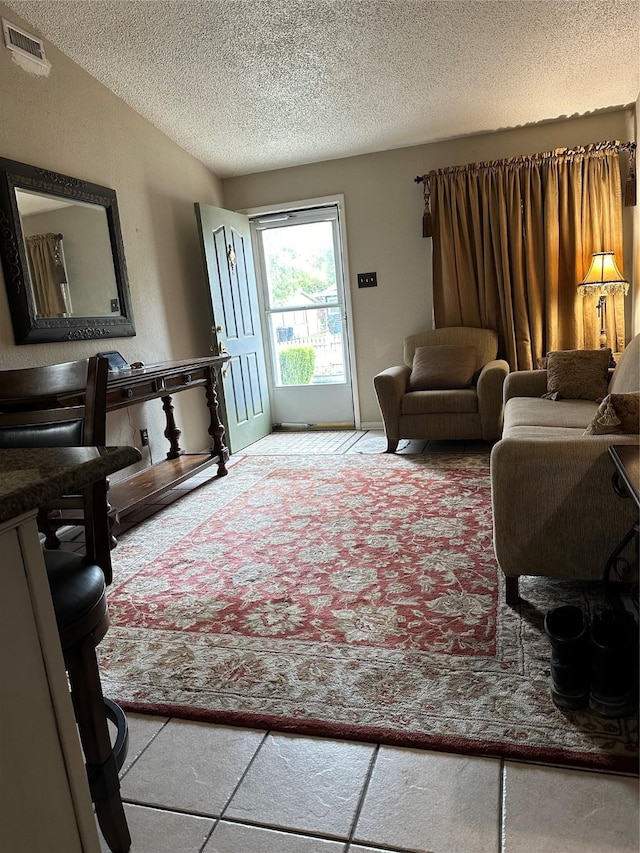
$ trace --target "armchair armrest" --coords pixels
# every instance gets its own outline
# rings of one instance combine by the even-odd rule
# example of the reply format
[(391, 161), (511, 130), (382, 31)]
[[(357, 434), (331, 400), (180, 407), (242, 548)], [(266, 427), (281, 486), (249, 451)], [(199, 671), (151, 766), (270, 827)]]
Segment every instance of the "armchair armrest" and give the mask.
[(399, 423), (402, 397), (406, 391), (407, 384), (411, 369), (404, 364), (386, 369), (374, 377), (374, 385), (385, 428), (387, 439), (399, 439)]
[(547, 390), (547, 370), (525, 370), (523, 371), (516, 371), (509, 374), (504, 383), (504, 402), (513, 397), (541, 397)]
[(493, 360), (484, 365), (479, 375), (477, 384), (478, 406), (481, 422), (482, 436), (484, 440), (490, 440), (499, 439), (502, 433), (503, 417), (503, 385), (509, 373), (509, 364), (503, 360)]

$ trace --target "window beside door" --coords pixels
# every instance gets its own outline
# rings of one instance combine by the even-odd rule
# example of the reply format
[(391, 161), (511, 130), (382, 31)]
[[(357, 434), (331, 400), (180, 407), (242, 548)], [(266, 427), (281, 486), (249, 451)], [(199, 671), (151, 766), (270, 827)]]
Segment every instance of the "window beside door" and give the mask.
[[(262, 255), (265, 311), (269, 333), (273, 387), (295, 384), (324, 384), (343, 383), (347, 382), (343, 324), (344, 312), (341, 290), (338, 286), (339, 272), (336, 262), (336, 221), (333, 216), (317, 221), (300, 222), (296, 215), (289, 215), (283, 223), (282, 217), (273, 221), (261, 220), (257, 225)], [(298, 371), (287, 368), (297, 360), (308, 369)], [(326, 217), (333, 211), (315, 212), (311, 215)]]

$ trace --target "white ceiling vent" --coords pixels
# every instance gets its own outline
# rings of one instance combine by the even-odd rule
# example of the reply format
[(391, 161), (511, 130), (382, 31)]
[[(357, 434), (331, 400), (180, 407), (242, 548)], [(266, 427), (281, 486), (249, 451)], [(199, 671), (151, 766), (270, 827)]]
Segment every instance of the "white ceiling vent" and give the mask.
[(2, 24), (4, 35), (5, 45), (13, 54), (14, 59), (25, 69), (41, 74), (48, 74), (51, 66), (45, 55), (44, 44), (42, 40), (12, 23), (2, 19)]

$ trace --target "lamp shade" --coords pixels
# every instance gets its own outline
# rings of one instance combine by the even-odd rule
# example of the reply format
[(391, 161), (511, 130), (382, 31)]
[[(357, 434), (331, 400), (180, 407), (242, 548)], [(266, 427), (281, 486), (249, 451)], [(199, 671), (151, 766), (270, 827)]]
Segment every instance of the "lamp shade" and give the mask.
[(622, 276), (617, 266), (613, 252), (600, 252), (593, 254), (589, 269), (583, 280), (578, 286), (578, 291), (582, 296), (591, 295), (621, 293), (627, 295), (629, 284)]

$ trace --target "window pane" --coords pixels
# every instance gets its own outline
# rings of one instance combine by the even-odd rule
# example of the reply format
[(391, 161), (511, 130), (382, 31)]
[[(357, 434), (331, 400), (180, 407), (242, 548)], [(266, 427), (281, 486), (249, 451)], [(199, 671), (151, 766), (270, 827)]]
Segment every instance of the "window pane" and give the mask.
[(325, 221), (265, 229), (262, 235), (267, 281), (269, 308), (274, 308), (332, 302), (337, 301), (337, 293), (332, 222)]
[(298, 311), (275, 312), (270, 315), (275, 378), (277, 386), (340, 383), (345, 383), (345, 377), (340, 310), (337, 306), (318, 309), (309, 309)]

